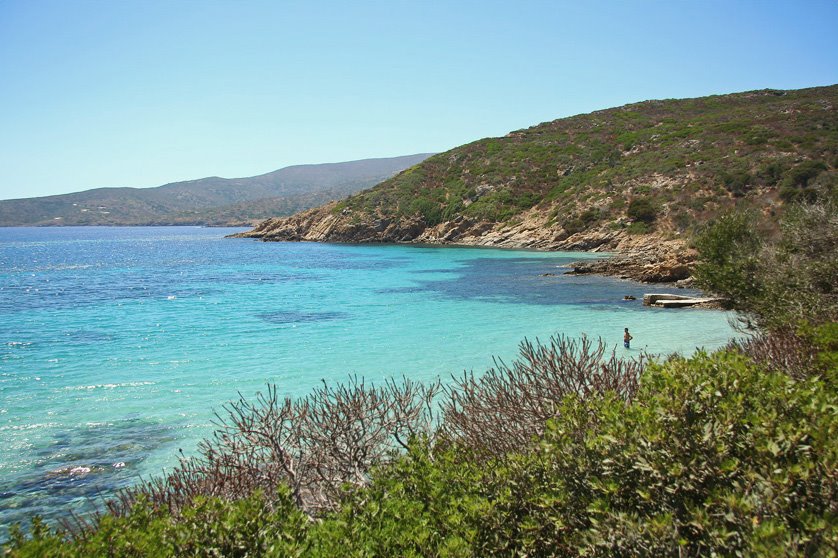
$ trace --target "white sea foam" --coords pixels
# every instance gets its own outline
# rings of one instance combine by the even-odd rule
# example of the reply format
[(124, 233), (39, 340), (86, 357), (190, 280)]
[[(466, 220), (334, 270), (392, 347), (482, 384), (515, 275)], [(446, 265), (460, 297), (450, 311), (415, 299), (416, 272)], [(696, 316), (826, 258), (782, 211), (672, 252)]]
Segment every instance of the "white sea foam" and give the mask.
[(139, 387), (151, 385), (155, 385), (156, 382), (148, 381), (142, 381), (138, 382), (111, 383), (90, 385), (70, 386), (64, 387), (63, 390), (68, 391), (82, 391), (98, 389), (112, 389), (130, 387)]
[(0, 426), (0, 431), (24, 431), (51, 428), (58, 426), (58, 423), (37, 423), (17, 425), (10, 425)]

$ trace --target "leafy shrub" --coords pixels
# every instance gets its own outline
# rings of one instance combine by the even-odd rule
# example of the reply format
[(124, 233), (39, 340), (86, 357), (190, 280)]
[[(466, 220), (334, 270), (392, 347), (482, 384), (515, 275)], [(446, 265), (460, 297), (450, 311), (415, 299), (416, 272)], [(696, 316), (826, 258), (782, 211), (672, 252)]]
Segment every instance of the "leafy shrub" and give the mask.
[(657, 212), (653, 202), (650, 198), (641, 197), (632, 199), (629, 204), (627, 210), (628, 217), (634, 220), (649, 224), (655, 221), (657, 216)]
[(735, 196), (743, 196), (751, 187), (752, 176), (747, 171), (743, 171), (739, 171), (723, 173), (721, 178), (725, 188)]
[(16, 558), (39, 558), (48, 556), (66, 558), (83, 558), (104, 556), (123, 557), (250, 556), (286, 556), (301, 555), (310, 521), (295, 505), (288, 490), (281, 486), (275, 496), (269, 499), (258, 491), (245, 498), (226, 500), (219, 498), (198, 498), (175, 515), (163, 510), (157, 509), (146, 500), (137, 500), (129, 512), (122, 516), (106, 515), (98, 522), (95, 529), (78, 534), (69, 541), (62, 533), (49, 531), (39, 522), (28, 538), (16, 529), (4, 555)]
[(780, 191), (780, 195), (783, 200), (787, 202), (814, 202), (817, 197), (817, 190), (810, 185), (815, 178), (827, 169), (826, 165), (821, 161), (807, 161), (796, 166), (789, 171), (782, 183)]
[(418, 198), (413, 200), (408, 207), (408, 213), (411, 214), (420, 216), (428, 226), (434, 226), (442, 222), (443, 218), (443, 210), (436, 202), (423, 198)]
[(631, 235), (637, 235), (648, 234), (651, 230), (650, 226), (646, 223), (641, 221), (637, 221), (629, 224), (626, 228), (627, 233)]
[(817, 325), (838, 319), (838, 208), (833, 202), (796, 206), (789, 209), (781, 222), (781, 235), (774, 242), (765, 242), (757, 229), (755, 216), (748, 213), (729, 214), (718, 219), (697, 236), (695, 244), (700, 256), (693, 275), (700, 286), (708, 290), (728, 297), (732, 307), (743, 312), (746, 318), (765, 329), (781, 329), (803, 322)]
[(779, 183), (787, 170), (787, 165), (781, 161), (774, 160), (765, 165), (759, 172), (760, 178), (764, 181), (766, 185), (773, 186)]
[(740, 355), (721, 353), (674, 360), (647, 370), (634, 402), (609, 397), (589, 400), (568, 399), (546, 433), (537, 452), (509, 461), (491, 489), (496, 503), (478, 535), (479, 555), (588, 556), (820, 555), (838, 543), (838, 525), (832, 520), (838, 484), (833, 473), (838, 455), (832, 436), (838, 429), (838, 414), (829, 409), (838, 399), (816, 379), (800, 383), (783, 374), (767, 372)]
[(373, 484), (366, 490), (349, 495), (342, 509), (312, 528), (309, 540), (309, 555), (327, 558), (338, 556), (397, 557), (477, 557), (474, 546), (480, 520), (491, 508), (492, 504), (482, 487), (485, 470), (464, 458), (465, 453), (453, 448), (435, 450), (420, 440), (416, 440), (403, 458), (380, 470)]
[(747, 212), (726, 214), (711, 222), (694, 238), (694, 244), (699, 252), (699, 259), (695, 267), (693, 275), (698, 284), (709, 291), (729, 297), (729, 304), (735, 304), (739, 310), (750, 310), (762, 296), (762, 286), (756, 281), (759, 266), (757, 256), (762, 246), (762, 242), (756, 229), (753, 215)]
[(563, 228), (570, 234), (574, 234), (591, 228), (600, 218), (601, 213), (599, 209), (595, 208), (589, 208), (577, 216), (569, 220), (563, 224)]

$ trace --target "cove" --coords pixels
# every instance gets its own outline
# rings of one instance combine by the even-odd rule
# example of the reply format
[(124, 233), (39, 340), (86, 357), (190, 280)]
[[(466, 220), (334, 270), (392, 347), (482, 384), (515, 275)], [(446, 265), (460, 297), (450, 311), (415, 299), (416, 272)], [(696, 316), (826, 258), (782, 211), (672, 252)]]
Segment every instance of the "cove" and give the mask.
[[(594, 255), (407, 245), (355, 245), (263, 242), (223, 237), (239, 229), (175, 227), (0, 228), (0, 447), (0, 525), (6, 526), (35, 512), (53, 519), (71, 509), (84, 512), (96, 504), (94, 499), (175, 465), (181, 449), (188, 455), (211, 430), (212, 413), (240, 393), (250, 396), (270, 382), (289, 395), (302, 395), (322, 380), (338, 382), (353, 373), (375, 382), (404, 375), (421, 381), (491, 367), (495, 356), (511, 362), (521, 341), (555, 335), (603, 337), (621, 356), (636, 357), (643, 351), (662, 355), (720, 347), (735, 335), (724, 312), (708, 310), (664, 310), (641, 306), (643, 292), (695, 292), (646, 286), (608, 277), (562, 275), (568, 263)], [(623, 327), (634, 335), (632, 350), (621, 348)]]

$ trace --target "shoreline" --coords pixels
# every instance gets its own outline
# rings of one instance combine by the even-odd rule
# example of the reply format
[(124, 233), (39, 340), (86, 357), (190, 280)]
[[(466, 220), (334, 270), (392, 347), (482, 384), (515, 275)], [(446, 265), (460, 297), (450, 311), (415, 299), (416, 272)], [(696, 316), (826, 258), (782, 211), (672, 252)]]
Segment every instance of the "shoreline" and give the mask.
[[(650, 284), (670, 285), (680, 288), (688, 288), (693, 286), (691, 269), (695, 262), (695, 253), (684, 248), (680, 256), (677, 249), (681, 247), (670, 245), (666, 248), (625, 250), (619, 248), (604, 250), (582, 250), (559, 247), (544, 247), (534, 246), (530, 243), (514, 244), (509, 243), (495, 244), (489, 242), (443, 241), (429, 239), (393, 241), (382, 240), (370, 241), (357, 241), (338, 239), (311, 239), (301, 238), (293, 239), (279, 238), (258, 234), (251, 230), (226, 236), (225, 238), (248, 238), (265, 242), (306, 242), (332, 244), (359, 245), (409, 245), (439, 248), (477, 248), (541, 252), (539, 253), (561, 252), (600, 256), (571, 262), (564, 274), (573, 275), (601, 275)], [(655, 245), (661, 243), (652, 241)]]
[(362, 213), (339, 207), (337, 201), (290, 216), (265, 220), (251, 230), (229, 235), (235, 238), (252, 238), (264, 241), (306, 241), (357, 244), (418, 244), (444, 246), (484, 247), (551, 252), (560, 251), (600, 254), (606, 257), (597, 260), (574, 262), (571, 272), (575, 274), (596, 274), (630, 279), (644, 283), (689, 286), (691, 271), (698, 253), (688, 246), (688, 241), (661, 224), (658, 229), (641, 234), (632, 234), (625, 228), (615, 229), (603, 226), (570, 234), (537, 209), (531, 209), (513, 221), (499, 223), (467, 219), (461, 216), (430, 227), (418, 217), (389, 217)]

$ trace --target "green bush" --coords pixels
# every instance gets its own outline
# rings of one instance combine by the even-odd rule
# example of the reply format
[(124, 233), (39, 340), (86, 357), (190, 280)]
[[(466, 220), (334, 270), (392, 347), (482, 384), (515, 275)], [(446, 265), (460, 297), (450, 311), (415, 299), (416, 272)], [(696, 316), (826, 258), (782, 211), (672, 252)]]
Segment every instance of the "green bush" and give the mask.
[(414, 215), (420, 216), (428, 226), (434, 226), (442, 222), (443, 216), (443, 210), (438, 204), (431, 200), (424, 198), (418, 198), (413, 200), (408, 207), (408, 213)]
[(726, 214), (711, 222), (694, 238), (694, 244), (699, 252), (699, 259), (695, 267), (693, 275), (698, 284), (710, 291), (728, 297), (730, 304), (743, 311), (751, 311), (762, 297), (763, 286), (757, 281), (759, 262), (757, 256), (762, 247), (762, 239), (755, 226), (756, 221), (753, 213), (744, 212)]
[(807, 161), (796, 166), (788, 171), (781, 185), (780, 196), (785, 202), (814, 202), (817, 198), (818, 193), (816, 188), (812, 187), (813, 180), (828, 168), (823, 161)]
[(586, 230), (590, 228), (600, 220), (601, 213), (598, 208), (589, 208), (577, 216), (572, 218), (563, 224), (563, 228), (570, 234), (574, 234)]
[(13, 532), (11, 541), (3, 555), (15, 558), (59, 557), (63, 558), (112, 556), (121, 557), (275, 556), (279, 557), (300, 555), (306, 537), (309, 520), (294, 504), (288, 490), (282, 489), (274, 498), (268, 499), (258, 492), (247, 498), (231, 501), (214, 498), (199, 498), (177, 516), (161, 510), (157, 510), (144, 499), (136, 503), (129, 514), (121, 517), (103, 515), (95, 530), (82, 533), (69, 540), (64, 534), (48, 530), (40, 523), (34, 523), (29, 537), (25, 537), (18, 529)]
[(757, 217), (750, 213), (727, 214), (712, 223), (693, 241), (700, 255), (694, 271), (694, 278), (702, 288), (727, 297), (732, 307), (740, 311), (755, 324), (763, 328), (778, 329), (805, 322), (820, 324), (838, 320), (838, 207), (834, 202), (827, 201), (818, 204), (792, 206), (782, 219), (779, 238), (766, 242), (756, 225)]
[(342, 509), (313, 528), (309, 537), (310, 555), (326, 558), (338, 556), (380, 557), (391, 556), (420, 558), (431, 556), (465, 558), (475, 556), (474, 542), (481, 518), (491, 510), (491, 503), (482, 489), (484, 470), (465, 459), (464, 455), (451, 448), (437, 453), (425, 442), (415, 440), (409, 452), (401, 460), (382, 470), (368, 489), (351, 495)]
[(760, 178), (764, 181), (766, 185), (773, 186), (779, 183), (787, 169), (787, 165), (780, 161), (774, 160), (765, 165), (760, 171), (759, 174)]
[(627, 216), (634, 220), (649, 224), (655, 221), (657, 214), (653, 201), (649, 198), (642, 197), (632, 199), (629, 204), (627, 210)]
[(751, 187), (752, 177), (747, 171), (743, 171), (739, 171), (723, 173), (721, 178), (725, 188), (735, 196), (743, 196)]
[(637, 221), (629, 224), (626, 228), (626, 231), (631, 235), (637, 235), (648, 234), (651, 230), (650, 226), (646, 223), (641, 221)]
[(838, 464), (836, 394), (817, 379), (799, 383), (784, 374), (766, 372), (741, 355), (722, 353), (675, 360), (653, 368), (644, 375), (640, 392), (632, 404), (613, 398), (566, 401), (535, 453), (510, 460), (493, 483), (493, 513), (482, 522), (478, 555), (581, 556), (828, 555), (838, 542), (838, 524), (834, 520), (834, 504), (838, 491), (834, 470)]

